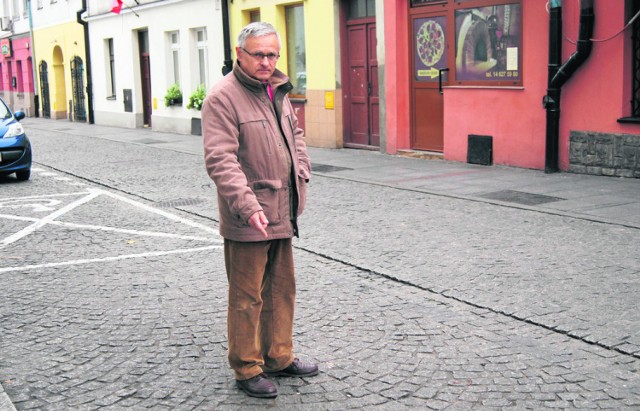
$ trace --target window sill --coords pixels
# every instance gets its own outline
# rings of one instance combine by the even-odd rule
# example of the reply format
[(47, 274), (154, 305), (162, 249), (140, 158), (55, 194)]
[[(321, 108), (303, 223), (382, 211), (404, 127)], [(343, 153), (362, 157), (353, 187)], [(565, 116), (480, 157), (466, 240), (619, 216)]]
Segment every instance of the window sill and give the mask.
[(625, 123), (636, 124), (640, 124), (640, 117), (625, 117), (617, 119), (618, 123)]

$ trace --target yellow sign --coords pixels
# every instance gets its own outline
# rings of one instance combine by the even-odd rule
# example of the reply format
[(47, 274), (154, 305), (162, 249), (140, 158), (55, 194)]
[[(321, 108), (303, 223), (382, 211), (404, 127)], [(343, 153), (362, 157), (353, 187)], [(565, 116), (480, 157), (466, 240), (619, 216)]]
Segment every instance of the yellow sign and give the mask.
[(432, 79), (437, 78), (439, 75), (439, 70), (433, 67), (428, 70), (419, 70), (417, 71), (417, 75), (421, 77), (429, 77)]
[(334, 109), (334, 102), (335, 104), (334, 96), (334, 92), (330, 91), (326, 91), (325, 94), (325, 109)]
[(153, 109), (156, 110), (157, 110), (157, 98), (153, 98)]

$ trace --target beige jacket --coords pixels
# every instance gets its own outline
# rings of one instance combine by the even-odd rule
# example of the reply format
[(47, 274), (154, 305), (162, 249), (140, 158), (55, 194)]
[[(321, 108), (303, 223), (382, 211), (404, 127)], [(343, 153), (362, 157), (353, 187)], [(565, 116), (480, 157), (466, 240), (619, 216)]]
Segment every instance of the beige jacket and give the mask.
[(292, 87), (287, 76), (277, 70), (269, 80), (274, 93), (274, 103), (270, 101), (265, 85), (246, 74), (236, 61), (232, 72), (226, 76), (211, 89), (202, 107), (202, 123), (205, 163), (207, 171), (217, 187), (220, 221), (220, 232), (223, 237), (231, 240), (248, 242), (265, 240), (261, 233), (248, 225), (249, 218), (261, 209), (269, 220), (267, 240), (297, 236), (297, 218), (304, 210), (306, 199), (306, 184), (310, 176), (310, 163), (303, 137), (303, 130), (298, 127), (298, 122), (287, 95)]

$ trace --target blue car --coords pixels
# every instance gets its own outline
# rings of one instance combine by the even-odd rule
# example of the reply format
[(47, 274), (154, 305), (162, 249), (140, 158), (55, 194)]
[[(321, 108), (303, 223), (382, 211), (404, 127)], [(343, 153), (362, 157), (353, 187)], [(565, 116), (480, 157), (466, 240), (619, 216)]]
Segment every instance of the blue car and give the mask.
[(0, 97), (0, 175), (16, 174), (16, 178), (20, 181), (25, 181), (30, 178), (32, 161), (32, 154), (30, 142), (26, 135), (23, 127), (18, 121), (26, 117), (23, 111), (18, 111), (13, 113)]

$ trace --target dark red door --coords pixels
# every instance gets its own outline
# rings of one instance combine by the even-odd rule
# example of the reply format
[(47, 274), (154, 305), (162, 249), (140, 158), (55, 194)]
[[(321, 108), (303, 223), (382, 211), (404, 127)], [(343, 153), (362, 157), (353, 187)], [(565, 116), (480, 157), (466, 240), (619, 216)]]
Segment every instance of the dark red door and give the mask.
[(144, 125), (151, 127), (151, 115), (152, 111), (151, 90), (150, 67), (150, 60), (149, 53), (143, 53), (141, 56), (141, 76), (142, 86), (143, 108), (143, 113)]
[(140, 56), (141, 82), (143, 117), (144, 125), (150, 127), (151, 127), (152, 102), (151, 93), (150, 57), (149, 50), (148, 35), (148, 31), (139, 31), (138, 33)]
[(380, 143), (379, 116), (378, 67), (376, 50), (377, 44), (375, 18), (358, 19), (357, 22), (347, 22), (347, 49), (346, 54), (348, 62), (348, 74), (345, 100), (346, 108), (345, 134), (344, 138), (345, 146), (355, 147), (364, 146), (378, 147)]

